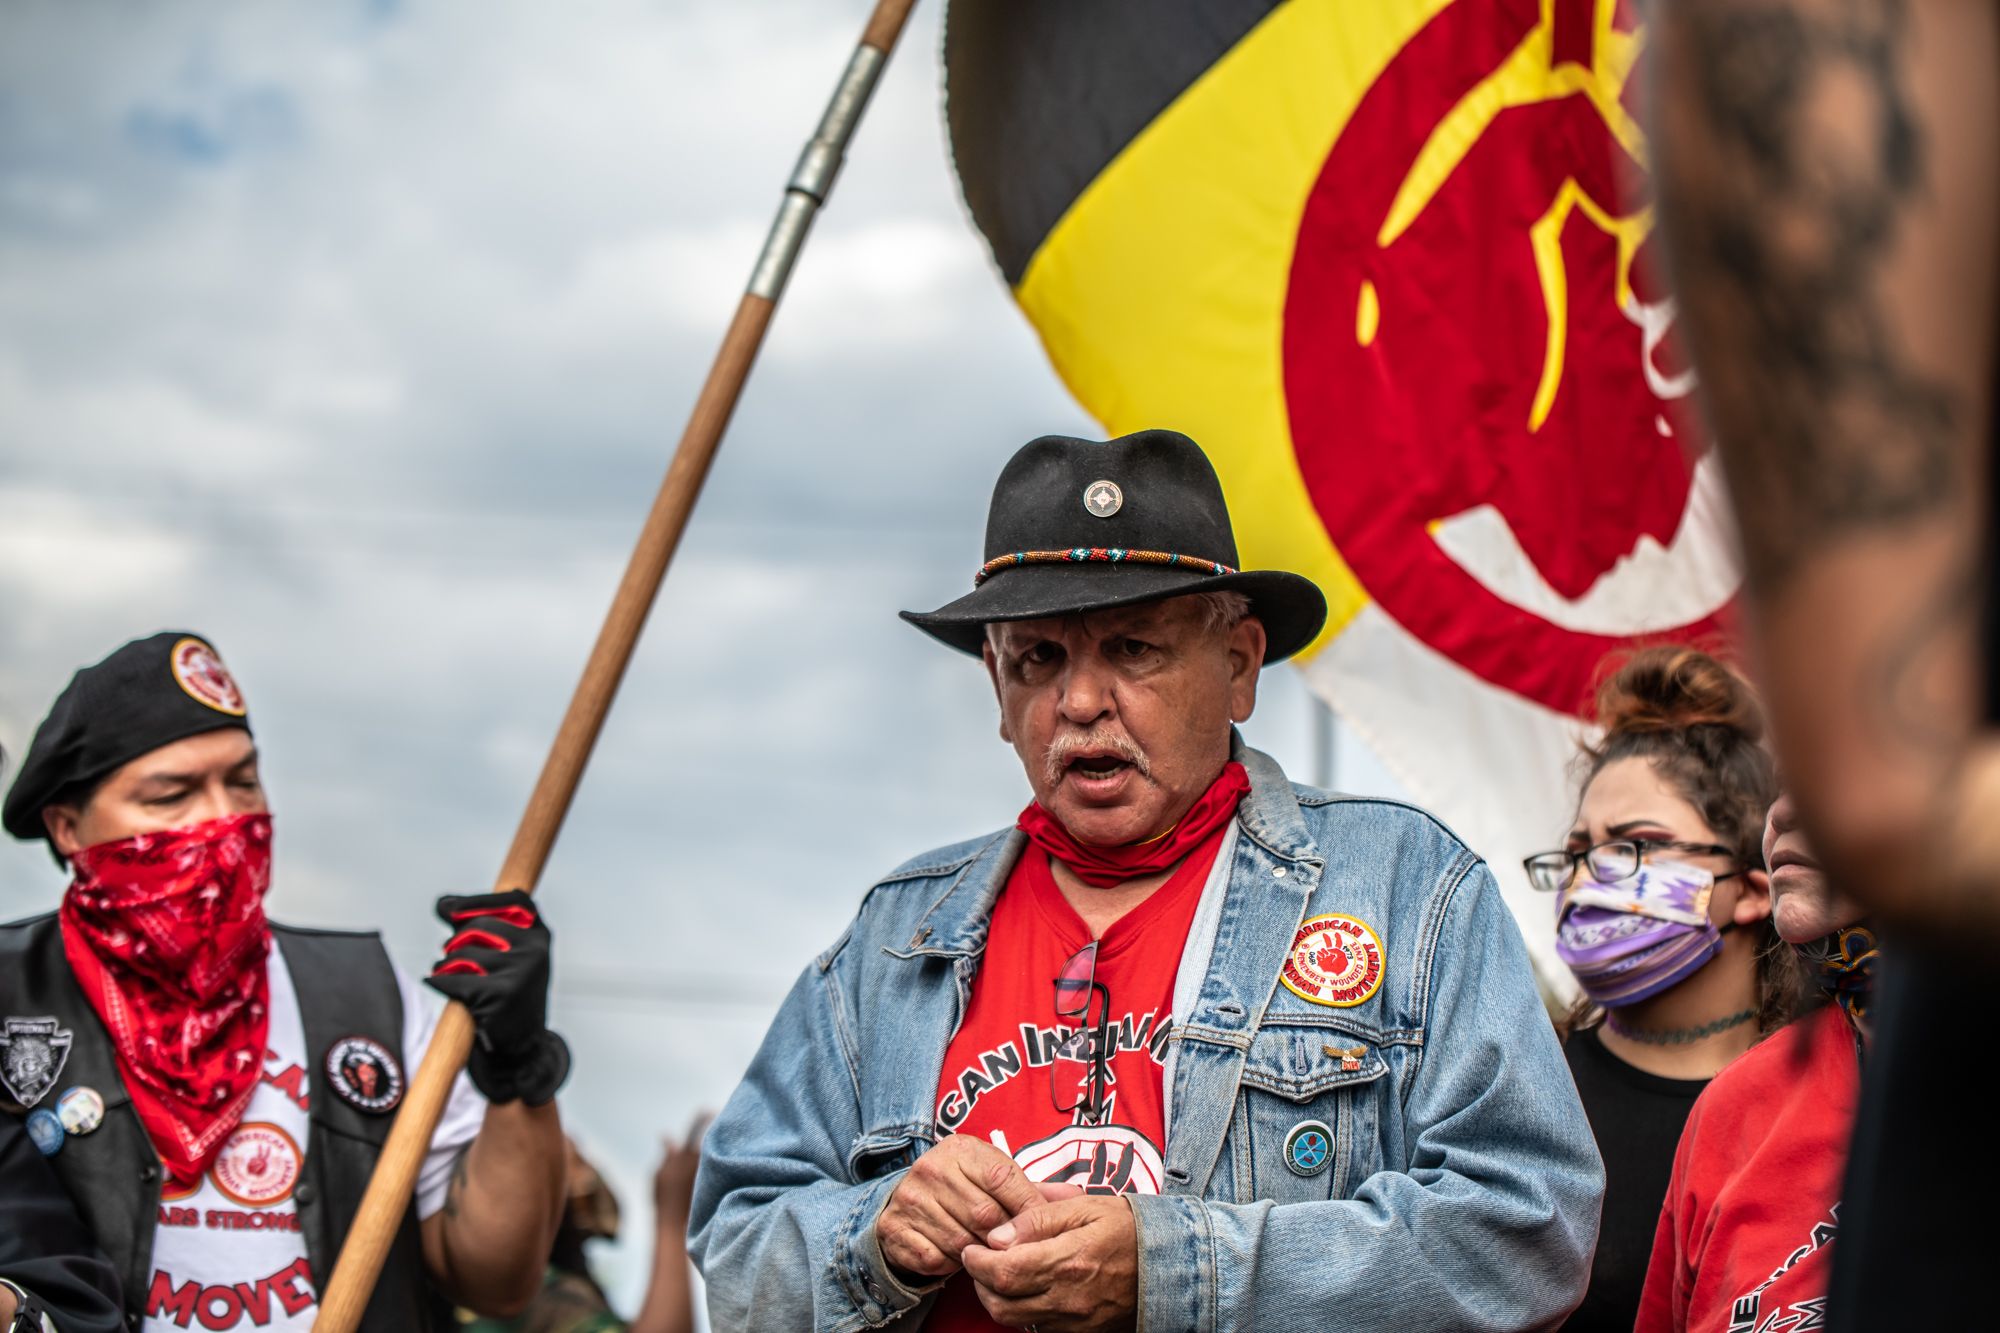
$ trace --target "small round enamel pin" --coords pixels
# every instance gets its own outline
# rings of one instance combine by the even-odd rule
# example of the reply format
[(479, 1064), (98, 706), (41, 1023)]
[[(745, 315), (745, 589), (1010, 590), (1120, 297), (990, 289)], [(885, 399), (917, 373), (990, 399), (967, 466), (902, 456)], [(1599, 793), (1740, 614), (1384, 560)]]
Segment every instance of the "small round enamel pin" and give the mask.
[(1098, 518), (1108, 518), (1119, 512), (1123, 503), (1122, 489), (1115, 483), (1105, 478), (1092, 483), (1084, 492), (1084, 502), (1089, 512)]
[(45, 1157), (51, 1157), (60, 1152), (64, 1144), (65, 1134), (61, 1121), (55, 1112), (46, 1108), (39, 1108), (30, 1113), (26, 1120), (25, 1127), (29, 1138), (39, 1152)]
[(1332, 1161), (1333, 1138), (1332, 1131), (1324, 1122), (1316, 1120), (1303, 1120), (1291, 1128), (1284, 1141), (1283, 1154), (1285, 1165), (1295, 1174), (1302, 1177), (1316, 1176), (1326, 1170)]
[(385, 1046), (370, 1037), (356, 1034), (341, 1038), (331, 1045), (323, 1062), (329, 1086), (338, 1098), (359, 1110), (372, 1114), (386, 1114), (396, 1109), (404, 1094), (404, 1078), (398, 1062)]
[(56, 1110), (61, 1125), (68, 1134), (80, 1136), (92, 1133), (104, 1122), (105, 1106), (102, 1096), (94, 1089), (82, 1085), (67, 1090), (58, 1099)]

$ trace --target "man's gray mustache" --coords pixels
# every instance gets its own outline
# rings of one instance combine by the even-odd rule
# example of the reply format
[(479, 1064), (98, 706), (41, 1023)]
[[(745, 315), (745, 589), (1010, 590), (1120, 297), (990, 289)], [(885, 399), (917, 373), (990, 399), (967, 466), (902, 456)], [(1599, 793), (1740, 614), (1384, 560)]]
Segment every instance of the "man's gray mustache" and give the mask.
[(1110, 752), (1133, 766), (1144, 777), (1151, 777), (1150, 763), (1145, 753), (1130, 737), (1120, 732), (1094, 730), (1089, 732), (1060, 736), (1049, 745), (1045, 757), (1045, 784), (1052, 787), (1061, 781), (1071, 761), (1080, 754), (1092, 751)]

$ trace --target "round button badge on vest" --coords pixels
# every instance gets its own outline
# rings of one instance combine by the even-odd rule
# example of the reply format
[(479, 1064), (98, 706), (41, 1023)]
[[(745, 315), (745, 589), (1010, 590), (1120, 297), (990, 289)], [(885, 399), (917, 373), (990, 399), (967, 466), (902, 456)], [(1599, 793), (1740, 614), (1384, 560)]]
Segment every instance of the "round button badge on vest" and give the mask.
[(66, 1090), (57, 1100), (56, 1111), (62, 1127), (68, 1134), (81, 1136), (90, 1134), (103, 1123), (105, 1106), (102, 1096), (94, 1089), (86, 1086), (77, 1086)]
[(30, 1113), (26, 1120), (26, 1132), (36, 1148), (44, 1157), (52, 1157), (61, 1151), (65, 1138), (64, 1127), (55, 1112), (44, 1107)]

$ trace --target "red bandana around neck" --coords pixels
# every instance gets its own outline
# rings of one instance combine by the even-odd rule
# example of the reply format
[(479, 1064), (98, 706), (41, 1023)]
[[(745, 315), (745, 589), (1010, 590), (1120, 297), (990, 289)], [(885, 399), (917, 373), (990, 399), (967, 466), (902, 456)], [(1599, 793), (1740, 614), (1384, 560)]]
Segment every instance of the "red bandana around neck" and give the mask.
[(211, 1162), (240, 1118), (261, 1073), (268, 1032), (268, 927), (262, 901), (269, 882), (272, 827), (269, 814), (250, 814), (99, 844), (73, 856), (74, 877), (59, 911), (65, 955), (84, 994), (111, 1034), (119, 1066), (139, 1117), (174, 1184), (190, 1187)]
[(1026, 807), (1016, 824), (1032, 843), (1054, 857), (1085, 883), (1098, 888), (1110, 887), (1126, 880), (1166, 871), (1227, 822), (1250, 787), (1243, 764), (1232, 761), (1171, 829), (1149, 840), (1118, 846), (1098, 846), (1078, 840), (1037, 802)]

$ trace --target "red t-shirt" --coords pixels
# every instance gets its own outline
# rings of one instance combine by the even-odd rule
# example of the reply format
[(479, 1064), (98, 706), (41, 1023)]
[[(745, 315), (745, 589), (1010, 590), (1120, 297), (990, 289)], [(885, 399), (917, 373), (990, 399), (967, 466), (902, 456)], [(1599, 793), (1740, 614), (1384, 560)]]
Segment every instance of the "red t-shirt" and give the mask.
[(1765, 1040), (1724, 1069), (1695, 1102), (1681, 1137), (1643, 1291), (1635, 1333), (1750, 1333), (1818, 1326), (1824, 1313), (1843, 1171), (1859, 1086), (1859, 1068), (1853, 1032), (1839, 1007), (1831, 1005)]
[[(1093, 937), (1062, 894), (1045, 855), (1031, 847), (1016, 865), (994, 908), (989, 938), (964, 1021), (946, 1050), (936, 1106), (937, 1132), (978, 1134), (1014, 1157), (1031, 1181), (1075, 1183), (1094, 1193), (1159, 1193), (1163, 1169), (1161, 1148), (1165, 1135), (1163, 1065), (1178, 967), (1196, 908), (1224, 834), (1220, 828), (1188, 855), (1164, 885), (1102, 932), (1094, 970), (1111, 1045), (1099, 1114), (1093, 1119), (1085, 1086), (1065, 1090), (1064, 1101), (1084, 1099), (1074, 1111), (1056, 1110), (1051, 1053), (1075, 1025), (1057, 1020), (1055, 981), (1067, 961)], [(960, 1274), (951, 1279), (925, 1326), (936, 1333), (982, 1333), (999, 1328), (987, 1317), (970, 1280)]]

